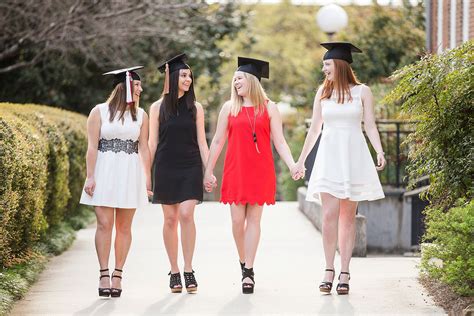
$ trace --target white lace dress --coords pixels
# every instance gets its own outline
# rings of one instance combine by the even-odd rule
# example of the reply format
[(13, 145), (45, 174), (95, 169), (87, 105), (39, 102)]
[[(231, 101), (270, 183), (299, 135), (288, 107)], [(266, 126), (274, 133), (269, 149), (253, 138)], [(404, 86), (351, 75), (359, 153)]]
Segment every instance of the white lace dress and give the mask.
[(117, 208), (138, 208), (148, 203), (146, 188), (146, 180), (142, 164), (138, 154), (138, 141), (144, 113), (143, 109), (139, 108), (137, 112), (137, 120), (133, 121), (129, 110), (125, 113), (123, 122), (117, 118), (111, 123), (109, 119), (109, 109), (107, 103), (97, 105), (100, 112), (101, 122), (98, 151), (94, 175), (96, 184), (95, 190), (92, 197), (83, 191), (80, 201), (81, 204), (96, 206), (103, 206)]
[(351, 88), (352, 101), (339, 104), (335, 98), (321, 100), (322, 119), (324, 123), (320, 142), (308, 186), (306, 200), (314, 201), (319, 199), (319, 193), (325, 192), (341, 199), (348, 199), (353, 201), (374, 200), (384, 198), (384, 194), (373, 159), (362, 131), (361, 124), (363, 116), (363, 106), (361, 100), (362, 85), (358, 85)]

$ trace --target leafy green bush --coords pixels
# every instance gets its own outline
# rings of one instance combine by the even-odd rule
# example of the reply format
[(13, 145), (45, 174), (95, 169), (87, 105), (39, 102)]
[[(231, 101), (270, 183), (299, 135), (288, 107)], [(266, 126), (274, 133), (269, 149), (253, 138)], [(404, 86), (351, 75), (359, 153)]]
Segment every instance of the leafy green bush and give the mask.
[(393, 75), (398, 84), (384, 101), (401, 104), (404, 114), (415, 120), (415, 130), (404, 142), (410, 146), (408, 173), (412, 186), (420, 176), (429, 175), (430, 185), (421, 197), (430, 200), (430, 206), (425, 210), (427, 231), (423, 239), (431, 244), (422, 250), (422, 269), (432, 278), (438, 279), (451, 286), (460, 295), (474, 295), (474, 205), (472, 201), (474, 189), (474, 139), (473, 135), (474, 117), (474, 42), (470, 41), (441, 55), (427, 56), (417, 63), (401, 69)]
[(0, 190), (0, 267), (8, 267), (28, 260), (33, 246), (48, 229), (60, 225), (67, 214), (67, 218), (72, 217), (77, 211), (85, 175), (85, 153), (87, 149), (87, 140), (85, 132), (86, 118), (81, 115), (58, 109), (43, 106), (0, 103), (0, 181), (1, 185)]
[(427, 56), (417, 63), (403, 68), (395, 73), (394, 77), (397, 81), (397, 87), (386, 97), (385, 102), (402, 103), (402, 109), (405, 114), (416, 121), (415, 132), (411, 134), (406, 141), (410, 146), (408, 173), (412, 184), (423, 175), (430, 175), (430, 185), (424, 196), (430, 199), (433, 206), (447, 210), (453, 206), (459, 198), (472, 199), (474, 190), (474, 140), (472, 127), (474, 126), (474, 88), (474, 41), (469, 41), (463, 45), (441, 55)]
[(424, 248), (422, 259), (422, 270), (445, 283), (451, 285), (456, 292), (461, 295), (470, 296), (474, 296), (474, 200), (461, 206), (450, 209), (449, 212), (444, 212), (438, 208), (432, 208), (427, 214), (427, 229), (424, 238), (432, 242), (433, 244)]

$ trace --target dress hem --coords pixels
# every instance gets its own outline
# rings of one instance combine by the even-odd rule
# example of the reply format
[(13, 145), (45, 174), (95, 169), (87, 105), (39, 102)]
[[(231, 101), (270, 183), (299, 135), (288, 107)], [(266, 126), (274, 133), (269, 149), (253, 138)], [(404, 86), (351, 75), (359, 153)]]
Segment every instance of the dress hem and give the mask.
[(151, 201), (151, 204), (157, 204), (168, 205), (172, 205), (181, 203), (185, 201), (191, 200), (195, 200), (197, 201), (197, 205), (202, 204), (203, 200), (202, 198), (198, 199), (199, 198), (185, 198), (185, 199), (173, 201), (157, 200), (155, 200)]
[(263, 204), (270, 205), (274, 205), (275, 203), (275, 201), (251, 201), (233, 200), (220, 200), (220, 203), (232, 205), (230, 204), (240, 205), (238, 204), (244, 205), (248, 204), (253, 205), (257, 204), (261, 206), (265, 205)]
[(305, 199), (307, 201), (311, 201), (309, 202), (316, 201), (320, 201), (320, 199), (315, 197), (316, 194), (322, 193), (326, 193), (330, 194), (339, 199), (348, 199), (351, 201), (357, 202), (364, 201), (372, 201), (381, 199), (385, 198), (385, 194), (372, 196), (370, 197), (366, 196), (356, 197), (352, 197), (344, 194), (340, 194), (332, 192), (326, 191), (317, 191), (312, 194), (307, 195)]

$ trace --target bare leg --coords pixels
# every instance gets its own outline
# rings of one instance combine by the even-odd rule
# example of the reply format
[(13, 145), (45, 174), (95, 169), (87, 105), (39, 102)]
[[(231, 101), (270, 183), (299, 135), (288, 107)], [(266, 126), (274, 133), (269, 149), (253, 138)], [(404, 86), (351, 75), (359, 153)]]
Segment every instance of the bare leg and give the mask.
[[(336, 249), (338, 232), (338, 224), (340, 201), (339, 199), (331, 195), (332, 194), (322, 192), (321, 194), (323, 216), (322, 229), (323, 246), (325, 255), (326, 269), (334, 269), (334, 261)], [(334, 276), (334, 272), (325, 271), (325, 275), (323, 281), (332, 282)]]
[[(95, 237), (95, 245), (100, 267), (101, 270), (108, 268), (108, 263), (110, 254), (111, 244), (111, 238), (114, 221), (114, 209), (107, 207), (95, 207), (95, 212), (97, 220), (97, 225)], [(100, 279), (99, 288), (110, 288), (110, 279), (106, 277)], [(107, 274), (107, 272), (103, 272), (100, 274)]]
[[(136, 209), (116, 209), (116, 218), (115, 225), (116, 229), (115, 248), (115, 268), (122, 270), (128, 254), (130, 247), (132, 239), (131, 228), (134, 215)], [(112, 278), (112, 288), (121, 288), (121, 278)], [(121, 277), (122, 272), (114, 271), (113, 274)]]
[[(255, 258), (260, 238), (261, 229), (260, 224), (263, 211), (263, 206), (257, 204), (253, 205), (247, 205), (246, 219), (245, 240), (245, 268), (253, 268)], [(250, 278), (245, 278), (242, 283), (253, 283)]]
[(178, 246), (178, 237), (177, 230), (179, 218), (178, 204), (168, 205), (162, 205), (164, 217), (163, 233), (163, 237), (166, 250), (168, 255), (171, 268), (171, 273), (178, 273), (179, 269), (177, 264)]
[(246, 206), (241, 204), (237, 205), (232, 203), (230, 207), (231, 211), (232, 225), (232, 230), (234, 239), (237, 249), (239, 257), (240, 262), (243, 263), (245, 262), (245, 226)]
[[(347, 200), (340, 200), (339, 233), (339, 249), (341, 257), (341, 271), (345, 272), (349, 272), (349, 266), (355, 241), (355, 218), (357, 206), (358, 203), (353, 201)], [(349, 276), (346, 274), (341, 274), (341, 283), (348, 283)]]
[(184, 262), (184, 272), (192, 272), (192, 261), (195, 247), (196, 233), (196, 229), (194, 219), (194, 211), (197, 201), (195, 200), (188, 200), (179, 204), (179, 222), (181, 226), (181, 243), (183, 252)]

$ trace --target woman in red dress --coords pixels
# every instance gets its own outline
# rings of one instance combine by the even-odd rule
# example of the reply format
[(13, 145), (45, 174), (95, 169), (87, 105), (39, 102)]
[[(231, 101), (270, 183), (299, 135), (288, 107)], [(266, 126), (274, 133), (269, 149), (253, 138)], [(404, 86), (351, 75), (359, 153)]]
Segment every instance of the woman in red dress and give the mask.
[(228, 142), (223, 175), (221, 194), (221, 202), (230, 204), (233, 234), (239, 255), (242, 272), (242, 293), (253, 293), (255, 284), (254, 279), (253, 265), (260, 237), (260, 222), (264, 204), (275, 204), (276, 178), (272, 153), (271, 140), (280, 156), (291, 170), (295, 170), (295, 163), (283, 135), (281, 118), (277, 106), (268, 99), (260, 83), (261, 78), (269, 78), (269, 62), (248, 58), (238, 57), (238, 67), (233, 77), (231, 99), (223, 104), (219, 115), (216, 132), (211, 144), (209, 157), (204, 177), (204, 185), (208, 193), (217, 185), (213, 170), (227, 138)]

